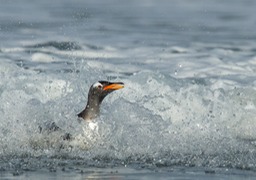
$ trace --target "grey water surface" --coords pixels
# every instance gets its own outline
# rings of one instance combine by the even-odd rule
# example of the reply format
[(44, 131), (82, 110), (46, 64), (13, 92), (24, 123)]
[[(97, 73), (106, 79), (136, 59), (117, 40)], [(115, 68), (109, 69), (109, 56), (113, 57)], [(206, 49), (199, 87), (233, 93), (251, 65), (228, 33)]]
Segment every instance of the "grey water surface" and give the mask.
[[(229, 0), (225, 1), (215, 0), (158, 0), (122, 1), (112, 0), (100, 1), (80, 0), (32, 1), (28, 0), (18, 1), (1, 0), (0, 9), (0, 164), (0, 177), (6, 179), (44, 179), (48, 178), (65, 179), (196, 179), (254, 179), (256, 175), (256, 64), (256, 0)], [(91, 130), (87, 122), (80, 122), (76, 116), (85, 106), (90, 85), (99, 80), (123, 81), (126, 87), (107, 96), (101, 107), (101, 115), (96, 121), (97, 131)], [(42, 131), (38, 128), (53, 122), (63, 130), (56, 132)], [(63, 140), (62, 136), (66, 132), (71, 133), (74, 139), (70, 141)]]

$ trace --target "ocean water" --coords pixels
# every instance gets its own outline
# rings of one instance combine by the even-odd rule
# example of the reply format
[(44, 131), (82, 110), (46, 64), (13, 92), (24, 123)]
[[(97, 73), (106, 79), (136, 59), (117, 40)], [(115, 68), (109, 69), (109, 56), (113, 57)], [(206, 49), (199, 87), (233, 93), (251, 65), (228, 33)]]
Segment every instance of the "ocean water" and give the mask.
[[(256, 18), (256, 0), (230, 0), (226, 1), (214, 0), (175, 0), (171, 1), (163, 0), (119, 1), (115, 0), (99, 1), (78, 0), (72, 1), (64, 0), (48, 1), (11, 1), (3, 0), (0, 9), (0, 177), (8, 179), (47, 178), (76, 179), (80, 178), (109, 179), (150, 179), (161, 178), (178, 179), (254, 179), (256, 175)], [(115, 92), (105, 98), (101, 107), (101, 115), (96, 121), (99, 130), (91, 130), (87, 122), (80, 122), (76, 116), (85, 106), (90, 85), (99, 80), (123, 81), (126, 88)], [(53, 122), (60, 127), (60, 131), (48, 132), (46, 127)], [(70, 132), (75, 139), (71, 141), (65, 141), (62, 137), (65, 132)]]

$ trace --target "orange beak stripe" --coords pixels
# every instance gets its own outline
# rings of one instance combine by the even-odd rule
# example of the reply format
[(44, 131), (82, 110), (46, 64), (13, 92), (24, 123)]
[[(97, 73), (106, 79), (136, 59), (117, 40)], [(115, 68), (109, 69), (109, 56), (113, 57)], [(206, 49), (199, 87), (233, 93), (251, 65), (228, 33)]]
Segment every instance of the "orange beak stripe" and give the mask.
[(108, 85), (103, 88), (104, 92), (106, 90), (117, 90), (123, 88), (124, 88), (124, 84), (117, 84), (113, 83), (113, 84)]

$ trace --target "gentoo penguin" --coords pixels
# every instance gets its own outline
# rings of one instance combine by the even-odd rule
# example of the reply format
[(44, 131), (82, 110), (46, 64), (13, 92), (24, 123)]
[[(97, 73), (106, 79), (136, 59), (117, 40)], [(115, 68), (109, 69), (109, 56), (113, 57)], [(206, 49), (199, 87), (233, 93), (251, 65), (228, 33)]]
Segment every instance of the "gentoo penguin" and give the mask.
[(98, 81), (91, 86), (88, 95), (88, 99), (87, 104), (84, 110), (78, 114), (78, 117), (80, 117), (84, 119), (85, 120), (92, 120), (99, 116), (100, 110), (100, 106), (103, 100), (107, 95), (116, 90), (120, 89), (124, 87), (124, 83), (120, 82), (114, 82), (102, 81)]
[[(87, 104), (84, 110), (78, 114), (78, 117), (80, 117), (89, 122), (91, 122), (88, 126), (92, 129), (90, 130), (95, 130), (97, 125), (97, 123), (90, 121), (92, 120), (99, 116), (100, 110), (100, 106), (103, 100), (107, 95), (116, 90), (120, 89), (124, 87), (124, 83), (120, 82), (118, 82), (98, 81), (91, 86), (88, 95), (88, 99)], [(57, 126), (55, 122), (51, 122), (53, 123), (46, 124), (46, 125), (45, 129), (47, 133), (58, 131), (62, 131), (62, 129)], [(63, 140), (70, 140), (72, 139), (72, 135), (70, 133), (66, 133), (62, 136)], [(42, 132), (44, 131), (42, 127), (40, 125), (39, 127), (39, 131)]]
[(92, 85), (91, 86), (88, 93), (88, 97), (87, 104), (85, 107), (85, 109), (78, 114), (78, 117), (83, 119), (84, 121), (85, 119), (85, 127), (82, 127), (84, 134), (78, 134), (77, 136), (73, 137), (72, 138), (71, 134), (67, 133), (63, 136), (62, 135), (63, 140), (71, 140), (75, 139), (74, 143), (81, 142), (83, 145), (85, 138), (84, 140), (84, 136), (89, 137), (90, 141), (93, 141), (98, 139), (99, 138), (98, 129), (98, 122), (94, 120), (100, 115), (100, 106), (104, 98), (109, 94), (114, 91), (119, 89), (124, 88), (124, 83), (120, 82), (119, 82), (98, 81)]

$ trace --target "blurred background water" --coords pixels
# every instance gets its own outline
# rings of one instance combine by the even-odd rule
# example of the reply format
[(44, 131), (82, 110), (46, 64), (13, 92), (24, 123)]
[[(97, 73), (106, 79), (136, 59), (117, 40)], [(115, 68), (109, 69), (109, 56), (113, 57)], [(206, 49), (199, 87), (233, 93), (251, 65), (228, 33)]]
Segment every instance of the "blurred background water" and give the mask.
[[(185, 177), (191, 177), (191, 170), (195, 174), (195, 178), (203, 177), (198, 171), (208, 174), (219, 172), (223, 175), (232, 174), (234, 178), (255, 176), (256, 115), (256, 16), (255, 12), (256, 2), (252, 0), (205, 1), (201, 0), (175, 0), (171, 1), (163, 0), (120, 1), (114, 0), (100, 1), (68, 0), (44, 1), (12, 1), (2, 0), (0, 7), (0, 139), (0, 166), (1, 174), (11, 173), (16, 176), (25, 172), (36, 171), (35, 176), (40, 176), (40, 170), (59, 172), (69, 168), (70, 173), (85, 171), (89, 168), (98, 168), (129, 167), (133, 169), (149, 169), (147, 178), (155, 178), (153, 171), (161, 171), (164, 179), (175, 172), (179, 175), (185, 173)], [(76, 115), (85, 107), (89, 85), (99, 80), (121, 81), (125, 83), (125, 88), (110, 95), (103, 101), (101, 116), (98, 120), (99, 132), (88, 131), (86, 123), (77, 121)], [(40, 133), (38, 127), (54, 121), (64, 132), (70, 132), (77, 137), (75, 142), (63, 141), (58, 133)]]

